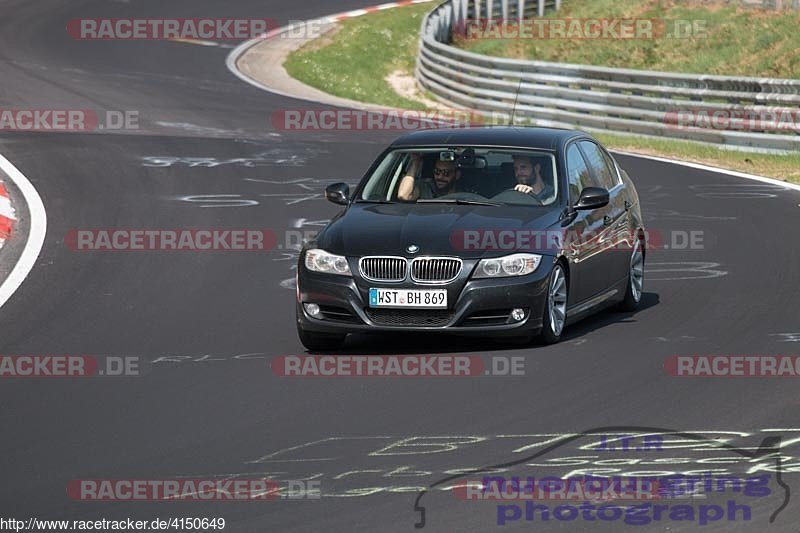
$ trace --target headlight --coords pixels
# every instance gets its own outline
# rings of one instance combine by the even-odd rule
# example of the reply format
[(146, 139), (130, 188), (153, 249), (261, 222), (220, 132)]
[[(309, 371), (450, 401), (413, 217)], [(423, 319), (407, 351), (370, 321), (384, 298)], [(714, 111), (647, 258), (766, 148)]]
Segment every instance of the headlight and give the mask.
[(332, 254), (320, 249), (311, 249), (306, 251), (305, 260), (305, 266), (308, 270), (318, 272), (343, 275), (351, 275), (349, 265), (345, 257)]
[(480, 261), (472, 278), (488, 278), (501, 277), (520, 276), (528, 274), (536, 270), (541, 262), (541, 256), (536, 254), (518, 253), (499, 258), (485, 259)]

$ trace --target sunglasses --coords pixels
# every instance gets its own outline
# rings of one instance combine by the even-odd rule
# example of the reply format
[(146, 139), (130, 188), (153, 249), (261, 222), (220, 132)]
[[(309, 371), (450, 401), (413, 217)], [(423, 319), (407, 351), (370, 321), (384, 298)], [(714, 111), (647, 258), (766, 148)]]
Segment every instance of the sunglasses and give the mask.
[(447, 169), (435, 168), (434, 171), (434, 175), (442, 175), (446, 177), (449, 177), (451, 173), (451, 169)]

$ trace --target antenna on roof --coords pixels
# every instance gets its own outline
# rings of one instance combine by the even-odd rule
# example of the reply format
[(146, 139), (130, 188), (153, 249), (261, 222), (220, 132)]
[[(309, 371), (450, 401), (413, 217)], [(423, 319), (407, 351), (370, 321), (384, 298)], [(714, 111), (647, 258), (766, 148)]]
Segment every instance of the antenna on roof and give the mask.
[(521, 90), (522, 79), (520, 78), (517, 90), (515, 96), (514, 104), (512, 109), (512, 113), (510, 117), (510, 121), (508, 125), (509, 126), (514, 126), (516, 108), (517, 106), (519, 94)]

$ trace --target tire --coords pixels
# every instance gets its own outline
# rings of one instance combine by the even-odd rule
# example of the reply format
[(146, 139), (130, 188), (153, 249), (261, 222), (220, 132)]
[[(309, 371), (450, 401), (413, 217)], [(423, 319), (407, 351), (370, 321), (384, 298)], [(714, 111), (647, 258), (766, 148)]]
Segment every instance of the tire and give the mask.
[(631, 255), (631, 259), (629, 265), (628, 281), (625, 295), (618, 307), (619, 311), (630, 312), (636, 310), (640, 304), (643, 292), (644, 274), (644, 261), (645, 259), (641, 243), (641, 239), (637, 238)]
[(539, 338), (540, 342), (547, 345), (556, 343), (560, 341), (566, 321), (566, 310), (568, 294), (568, 281), (563, 267), (560, 263), (556, 263), (549, 278), (547, 296), (543, 312), (542, 329)]
[(325, 334), (310, 332), (305, 330), (298, 325), (297, 328), (298, 336), (302, 344), (310, 351), (327, 351), (339, 349), (343, 345), (346, 335), (344, 334)]

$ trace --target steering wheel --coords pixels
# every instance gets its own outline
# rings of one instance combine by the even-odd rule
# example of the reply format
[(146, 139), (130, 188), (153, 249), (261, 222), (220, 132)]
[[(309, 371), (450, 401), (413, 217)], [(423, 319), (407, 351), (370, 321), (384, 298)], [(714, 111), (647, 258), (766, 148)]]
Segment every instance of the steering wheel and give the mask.
[(504, 201), (504, 197), (518, 201), (520, 195), (524, 197), (529, 200), (528, 204), (529, 203), (536, 205), (543, 205), (543, 202), (536, 196), (530, 193), (524, 193), (513, 188), (510, 188), (506, 190), (499, 193), (492, 198), (492, 200), (500, 201)]

